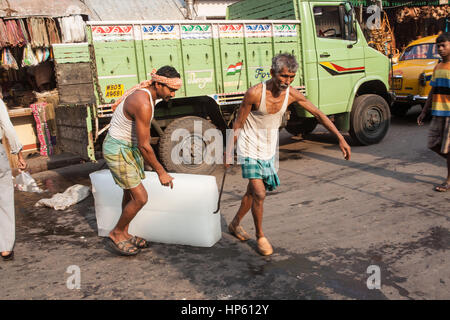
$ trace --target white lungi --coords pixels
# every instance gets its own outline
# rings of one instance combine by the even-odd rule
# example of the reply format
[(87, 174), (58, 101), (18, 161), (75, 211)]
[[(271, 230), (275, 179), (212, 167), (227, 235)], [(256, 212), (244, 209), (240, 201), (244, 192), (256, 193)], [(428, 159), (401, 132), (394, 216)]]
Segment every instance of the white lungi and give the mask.
[(14, 191), (11, 170), (6, 152), (2, 144), (0, 142), (0, 252), (8, 251), (12, 251), (15, 240), (15, 224)]

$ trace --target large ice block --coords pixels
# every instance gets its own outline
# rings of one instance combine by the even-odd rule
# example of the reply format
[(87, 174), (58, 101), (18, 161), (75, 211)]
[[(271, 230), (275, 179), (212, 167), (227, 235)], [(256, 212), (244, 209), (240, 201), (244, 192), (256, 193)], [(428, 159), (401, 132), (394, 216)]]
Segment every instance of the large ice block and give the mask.
[[(218, 191), (215, 177), (211, 176), (169, 173), (174, 177), (174, 189), (162, 186), (155, 172), (145, 172), (146, 177), (142, 182), (148, 193), (148, 202), (138, 213), (129, 225), (129, 233), (142, 237), (152, 242), (156, 242), (204, 247), (212, 247), (221, 237), (220, 212), (212, 214), (217, 209)], [(108, 236), (109, 232), (114, 228), (121, 215), (121, 205), (123, 190), (115, 184), (110, 171), (106, 169), (91, 173), (92, 190), (95, 202), (95, 209), (99, 236)]]

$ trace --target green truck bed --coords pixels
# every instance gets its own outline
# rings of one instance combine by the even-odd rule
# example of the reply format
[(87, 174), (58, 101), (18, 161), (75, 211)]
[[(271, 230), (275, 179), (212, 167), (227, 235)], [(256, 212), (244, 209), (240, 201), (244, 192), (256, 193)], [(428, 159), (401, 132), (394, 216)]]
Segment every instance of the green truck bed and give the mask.
[[(108, 111), (108, 105), (114, 101), (135, 84), (150, 78), (151, 71), (165, 65), (174, 66), (183, 77), (183, 86), (177, 93), (177, 98), (202, 96), (209, 95), (220, 105), (239, 102), (232, 96), (242, 94), (250, 87), (269, 78), (272, 57), (278, 52), (288, 52), (294, 54), (301, 60), (300, 22), (296, 20), (276, 21), (270, 20), (258, 21), (247, 20), (245, 21), (174, 21), (103, 22), (88, 22), (88, 41), (92, 49), (90, 53), (87, 44), (83, 53), (80, 52), (80, 45), (73, 49), (69, 46), (57, 46), (54, 52), (56, 64), (90, 61), (94, 64), (93, 81), (99, 85), (96, 94), (100, 113)], [(293, 85), (300, 88), (304, 86), (301, 69)], [(75, 52), (80, 59), (70, 58), (70, 51)]]

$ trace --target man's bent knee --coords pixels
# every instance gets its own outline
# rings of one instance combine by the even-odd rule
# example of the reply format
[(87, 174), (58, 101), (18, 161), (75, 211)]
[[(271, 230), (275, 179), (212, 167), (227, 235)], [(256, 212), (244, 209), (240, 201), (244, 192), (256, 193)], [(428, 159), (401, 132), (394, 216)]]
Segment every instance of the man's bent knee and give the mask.
[(146, 195), (142, 195), (140, 196), (139, 196), (134, 199), (136, 202), (138, 206), (143, 207), (148, 201), (148, 196)]
[(148, 200), (148, 196), (147, 192), (143, 186), (142, 187), (142, 184), (137, 187), (133, 189), (130, 189), (133, 199), (138, 206), (142, 207), (146, 204)]
[(266, 197), (266, 193), (265, 190), (260, 191), (258, 190), (259, 191), (254, 191), (253, 194), (253, 198), (258, 201), (264, 201), (265, 197)]

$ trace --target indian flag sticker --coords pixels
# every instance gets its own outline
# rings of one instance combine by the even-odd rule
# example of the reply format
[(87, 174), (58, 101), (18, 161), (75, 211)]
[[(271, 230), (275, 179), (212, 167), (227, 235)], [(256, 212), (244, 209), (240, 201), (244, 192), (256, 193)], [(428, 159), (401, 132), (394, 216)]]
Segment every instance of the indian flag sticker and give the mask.
[(241, 72), (242, 66), (242, 64), (244, 63), (240, 62), (235, 65), (230, 65), (227, 70), (227, 75), (234, 75)]

